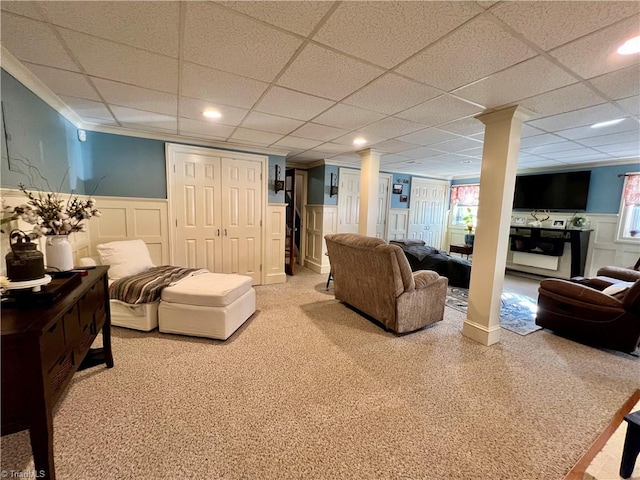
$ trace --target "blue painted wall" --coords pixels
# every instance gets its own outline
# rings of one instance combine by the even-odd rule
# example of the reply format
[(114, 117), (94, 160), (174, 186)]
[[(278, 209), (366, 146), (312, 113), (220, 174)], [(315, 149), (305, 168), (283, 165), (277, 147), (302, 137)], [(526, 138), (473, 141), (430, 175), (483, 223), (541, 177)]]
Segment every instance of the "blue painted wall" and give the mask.
[(324, 205), (338, 205), (338, 196), (336, 195), (330, 196), (331, 174), (335, 175), (334, 176), (334, 184), (339, 185), (339, 167), (334, 165), (326, 165), (324, 173), (324, 186), (323, 191), (324, 201)]
[[(409, 208), (411, 185), (411, 176), (407, 174), (392, 173), (392, 189), (394, 184), (399, 184), (403, 186), (403, 190), (402, 194), (394, 194), (392, 190), (391, 197), (390, 208)], [(400, 202), (400, 195), (407, 195), (407, 202)]]
[(307, 170), (307, 204), (312, 205), (324, 205), (325, 175), (325, 165), (321, 165)]
[[(36, 180), (37, 174), (30, 175), (26, 164), (31, 164), (49, 181), (50, 189), (55, 191), (85, 193), (83, 165), (81, 155), (81, 144), (77, 138), (77, 130), (72, 124), (45, 103), (8, 73), (2, 70), (0, 79), (2, 87), (1, 97), (4, 116), (1, 135), (1, 183), (3, 187), (17, 187), (19, 183), (49, 190), (47, 186)], [(3, 136), (6, 121), (7, 143)], [(11, 163), (11, 171), (7, 157), (7, 149)]]

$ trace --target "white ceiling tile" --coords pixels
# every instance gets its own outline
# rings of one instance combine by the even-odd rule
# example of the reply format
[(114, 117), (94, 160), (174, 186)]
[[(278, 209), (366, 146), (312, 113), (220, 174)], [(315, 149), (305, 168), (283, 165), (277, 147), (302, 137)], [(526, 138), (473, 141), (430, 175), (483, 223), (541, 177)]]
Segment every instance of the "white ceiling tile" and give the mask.
[(326, 22), (316, 35), (315, 40), (355, 56), (389, 68), (397, 64), (482, 11), (478, 6), (468, 2), (343, 2)]
[(204, 121), (181, 117), (179, 124), (179, 134), (183, 134), (187, 135), (192, 134), (200, 135), (206, 138), (222, 139), (225, 140), (235, 131), (233, 126), (218, 124), (217, 123)]
[(266, 2), (258, 1), (225, 1), (217, 3), (229, 7), (266, 22), (307, 37), (332, 6), (332, 2), (304, 1), (270, 1)]
[(88, 117), (83, 117), (83, 122), (88, 125), (112, 126), (119, 126), (119, 125), (114, 119), (110, 120)]
[[(205, 100), (182, 97), (180, 100), (180, 116), (207, 123), (220, 124), (224, 125), (237, 126), (241, 123), (249, 111), (245, 109), (225, 105), (221, 105), (211, 102)], [(222, 117), (218, 119), (208, 119), (202, 115), (205, 110), (213, 110), (220, 113)]]
[(359, 107), (368, 108), (375, 108), (376, 111), (390, 115), (414, 106), (441, 94), (439, 90), (402, 77), (392, 73), (390, 73), (380, 78), (375, 80), (368, 85), (344, 100), (343, 103)]
[(282, 138), (282, 134), (277, 134), (244, 128), (237, 128), (231, 137), (232, 140), (247, 141), (253, 143), (258, 143), (262, 144), (269, 145), (277, 141)]
[(502, 2), (491, 10), (491, 14), (505, 22), (544, 50), (547, 50), (583, 36), (639, 12), (637, 3), (609, 1), (604, 2), (576, 1), (567, 2), (561, 1), (528, 1), (526, 2)]
[(303, 92), (335, 100), (339, 100), (368, 83), (382, 74), (384, 70), (335, 52), (326, 48), (312, 44), (308, 44), (286, 69), (277, 82), (279, 85)]
[(326, 156), (339, 154), (343, 154), (347, 152), (352, 152), (357, 149), (359, 149), (359, 147), (352, 146), (350, 147), (346, 145), (331, 142), (327, 142), (322, 144), (315, 148), (310, 151), (313, 152), (321, 152), (327, 155)]
[(326, 142), (349, 133), (346, 130), (313, 123), (307, 123), (293, 132), (294, 135), (299, 137)]
[(349, 130), (354, 130), (384, 118), (385, 116), (379, 113), (343, 104), (337, 104), (330, 109), (314, 119), (314, 122)]
[(447, 141), (431, 145), (430, 146), (432, 149), (446, 152), (453, 153), (463, 150), (466, 150), (482, 146), (482, 143), (471, 139), (465, 138), (458, 138), (456, 139)]
[(112, 106), (111, 109), (117, 120), (123, 124), (127, 124), (136, 128), (149, 127), (175, 132), (177, 131), (177, 118), (174, 116), (164, 115), (146, 111), (137, 110), (129, 108), (117, 106)]
[(565, 163), (574, 165), (581, 164), (587, 161), (604, 161), (609, 160), (612, 158), (609, 154), (595, 152), (593, 153), (573, 156), (569, 156), (562, 158), (556, 159)]
[(60, 33), (69, 47), (88, 74), (95, 76), (171, 93), (177, 93), (178, 73), (178, 63), (177, 59), (127, 46), (69, 30), (60, 29)]
[(416, 122), (429, 126), (437, 125), (477, 114), (483, 111), (483, 108), (477, 106), (454, 97), (447, 95), (443, 95), (406, 110), (395, 115), (398, 117)]
[(57, 69), (50, 67), (31, 64), (24, 64), (49, 88), (58, 95), (63, 96), (70, 96), (99, 101), (100, 97), (83, 74)]
[(457, 96), (483, 105), (488, 108), (494, 108), (509, 104), (518, 100), (534, 96), (575, 82), (575, 78), (564, 71), (545, 58), (540, 56), (521, 63), (469, 85), (454, 91)]
[(391, 139), (371, 145), (372, 149), (384, 152), (395, 153), (402, 152), (407, 150), (411, 150), (415, 148), (414, 144), (402, 142), (395, 139)]
[(38, 2), (53, 24), (158, 53), (178, 57), (179, 34), (179, 2), (164, 1), (160, 2), (148, 1), (137, 1), (121, 2), (113, 1), (83, 2), (80, 9), (77, 2), (56, 1), (50, 2)]
[(609, 157), (613, 159), (620, 160), (634, 160), (636, 164), (640, 167), (640, 154), (637, 150), (631, 149), (630, 150), (618, 151), (610, 154)]
[(605, 145), (594, 147), (595, 150), (607, 153), (613, 154), (617, 152), (628, 151), (635, 152), (636, 156), (640, 156), (640, 145), (637, 140), (632, 142), (619, 143), (611, 145)]
[(423, 146), (427, 146), (436, 143), (457, 138), (459, 137), (449, 132), (434, 128), (428, 128), (414, 132), (410, 134), (397, 137), (397, 140)]
[(633, 115), (640, 115), (640, 96), (634, 96), (621, 100), (617, 100), (617, 103), (629, 113)]
[(551, 134), (546, 133), (544, 134), (538, 135), (522, 138), (520, 142), (520, 148), (522, 149), (539, 146), (563, 142), (567, 139)]
[(604, 154), (600, 153), (593, 149), (584, 147), (586, 148), (578, 148), (564, 151), (554, 152), (547, 152), (540, 155), (542, 157), (555, 160), (562, 161), (568, 161), (571, 159), (586, 157), (600, 156), (600, 158), (604, 157)]
[(546, 132), (543, 132), (545, 131), (535, 128), (527, 123), (523, 125), (521, 133), (521, 138), (525, 138), (531, 136), (539, 135)]
[(561, 142), (525, 148), (521, 149), (525, 152), (538, 155), (543, 155), (546, 153), (559, 152), (580, 149), (582, 146), (571, 141), (563, 141)]
[(605, 103), (607, 100), (594, 92), (594, 91), (580, 83), (576, 83), (520, 101), (519, 104), (537, 114), (536, 117), (544, 117), (561, 113), (572, 111), (577, 109)]
[(88, 118), (113, 121), (114, 119), (105, 104), (97, 101), (61, 95), (60, 98), (76, 113), (83, 119)]
[[(45, 65), (71, 71), (79, 71), (78, 67), (68, 54), (50, 27), (40, 22), (8, 13), (3, 13), (0, 17), (0, 24), (1, 44), (5, 47), (17, 58), (22, 61), (41, 65)], [(23, 34), (28, 31), (28, 35)]]
[(606, 145), (617, 144), (615, 143), (636, 142), (640, 147), (640, 131), (637, 129), (629, 131), (613, 134), (604, 135), (587, 138), (582, 139), (578, 141), (580, 144), (592, 147), (596, 147)]
[(18, 15), (25, 16), (37, 20), (44, 20), (35, 2), (30, 2), (22, 0), (15, 1), (1, 1), (0, 6), (3, 12), (9, 12), (14, 13)]
[(212, 2), (186, 2), (186, 12), (184, 47), (184, 60), (197, 63), (229, 72), (271, 82), (286, 64), (302, 42), (299, 38), (266, 25), (224, 8)]
[(518, 155), (518, 165), (521, 165), (533, 162), (537, 162), (545, 160), (547, 160), (543, 157), (542, 157), (535, 155), (528, 154), (524, 152), (520, 151)]
[(299, 149), (306, 150), (316, 147), (324, 142), (308, 139), (296, 137), (290, 135), (283, 138), (277, 142), (273, 145), (274, 147), (289, 148)]
[(269, 91), (262, 99), (254, 109), (264, 113), (269, 113), (306, 121), (311, 119), (323, 111), (334, 105), (334, 102), (317, 97), (274, 86)]
[(640, 69), (635, 65), (590, 79), (589, 82), (595, 87), (613, 99), (620, 99), (640, 95)]
[(627, 118), (617, 124), (594, 129), (589, 125), (580, 127), (557, 131), (555, 135), (572, 140), (578, 140), (592, 137), (596, 137), (604, 135), (608, 135), (635, 130), (637, 131), (640, 126), (637, 121), (631, 118)]
[(430, 148), (424, 147), (419, 147), (414, 149), (405, 151), (402, 152), (402, 155), (408, 158), (412, 159), (433, 157), (442, 155), (442, 152)]
[[(177, 133), (177, 119), (174, 119), (174, 122), (171, 122), (171, 125), (167, 122), (159, 122), (154, 124), (150, 124), (128, 123), (122, 122), (121, 126), (128, 129), (152, 132), (166, 133), (174, 135), (178, 134)], [(171, 126), (175, 125), (175, 127)]]
[(310, 163), (314, 161), (324, 159), (326, 156), (324, 152), (317, 152), (309, 150), (294, 156), (290, 158), (291, 161), (296, 162), (306, 162)]
[(103, 79), (95, 78), (93, 80), (96, 87), (107, 103), (122, 106), (169, 115), (176, 115), (177, 111), (177, 96), (173, 94), (146, 89), (139, 87)]
[(467, 135), (483, 134), (485, 130), (484, 124), (476, 118), (472, 117), (469, 117), (444, 124), (438, 126), (438, 129), (460, 135), (469, 136)]
[(267, 88), (268, 84), (252, 79), (186, 62), (183, 67), (182, 94), (192, 98), (199, 98), (222, 104), (245, 108), (251, 108)]
[[(359, 150), (365, 149), (370, 147), (371, 145), (379, 143), (387, 139), (386, 138), (363, 133), (359, 131), (355, 131), (343, 136), (337, 138), (333, 140), (333, 143), (337, 143), (351, 146)], [(365, 144), (357, 146), (353, 145), (353, 141), (358, 138), (359, 139), (363, 138), (367, 141)]]
[(359, 131), (366, 135), (370, 135), (385, 138), (393, 138), (398, 136), (408, 134), (423, 129), (423, 125), (411, 122), (403, 119), (392, 117), (388, 117), (361, 128)]
[(251, 112), (244, 120), (242, 125), (243, 127), (275, 133), (288, 134), (305, 123), (303, 121), (291, 119), (283, 117), (257, 112)]
[(536, 52), (485, 17), (477, 17), (398, 67), (398, 72), (421, 81), (445, 91), (450, 91), (535, 56)]
[(640, 16), (636, 15), (619, 23), (582, 38), (550, 52), (552, 56), (584, 78), (590, 78), (630, 66), (639, 64), (638, 55), (620, 55), (616, 53), (617, 48), (627, 39), (638, 35), (638, 26), (640, 22)]
[(548, 159), (527, 163), (521, 167), (524, 169), (541, 168), (547, 167), (551, 168), (555, 167), (559, 167), (564, 165), (562, 162), (554, 160)]
[(536, 120), (529, 122), (534, 126), (552, 132), (606, 121), (619, 118), (624, 117), (624, 114), (610, 104), (604, 104), (566, 113), (556, 115)]

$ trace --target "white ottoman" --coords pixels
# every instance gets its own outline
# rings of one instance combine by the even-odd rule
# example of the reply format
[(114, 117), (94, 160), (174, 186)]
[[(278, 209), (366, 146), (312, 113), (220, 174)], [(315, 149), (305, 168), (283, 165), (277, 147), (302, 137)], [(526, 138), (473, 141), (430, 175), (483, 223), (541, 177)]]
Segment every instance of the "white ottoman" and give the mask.
[(163, 289), (158, 314), (158, 324), (160, 332), (204, 337), (225, 340), (232, 334), (256, 311), (256, 297), (251, 278), (243, 275), (210, 273), (206, 273), (185, 278), (177, 284)]

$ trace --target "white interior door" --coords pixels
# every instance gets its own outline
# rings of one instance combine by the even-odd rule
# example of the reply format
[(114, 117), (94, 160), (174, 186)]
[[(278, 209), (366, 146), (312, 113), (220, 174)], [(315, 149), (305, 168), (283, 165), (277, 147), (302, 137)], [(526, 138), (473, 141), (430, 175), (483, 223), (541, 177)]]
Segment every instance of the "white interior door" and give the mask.
[(360, 185), (360, 172), (355, 170), (340, 168), (339, 173), (338, 208), (338, 233), (358, 233), (359, 221)]
[(214, 272), (221, 272), (223, 267), (222, 260), (220, 168), (220, 157), (204, 153), (178, 152), (174, 156), (173, 205), (176, 243), (174, 248), (173, 265), (193, 268), (206, 268)]
[(377, 212), (376, 235), (377, 238), (381, 238), (387, 240), (386, 236), (389, 211), (389, 194), (392, 180), (390, 174), (380, 174), (378, 182)]
[(411, 195), (411, 201), (408, 230), (408, 238), (423, 239), (427, 245), (440, 249), (442, 247), (443, 233), (445, 226), (445, 202), (447, 190), (447, 186), (444, 184), (414, 177), (412, 180)]

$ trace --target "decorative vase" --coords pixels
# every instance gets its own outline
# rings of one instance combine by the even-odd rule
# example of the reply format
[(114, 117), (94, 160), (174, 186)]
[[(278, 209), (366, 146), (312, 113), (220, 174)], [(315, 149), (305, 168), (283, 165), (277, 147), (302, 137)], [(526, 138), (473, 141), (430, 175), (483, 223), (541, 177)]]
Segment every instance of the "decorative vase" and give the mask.
[(68, 271), (74, 268), (72, 249), (72, 247), (67, 235), (51, 235), (46, 238), (45, 250), (46, 254), (46, 266), (50, 269), (57, 271)]
[(10, 234), (10, 244), (11, 250), (6, 256), (6, 269), (8, 278), (13, 282), (20, 282), (40, 279), (44, 278), (44, 267), (43, 254), (37, 250), (37, 245), (31, 242), (27, 234), (19, 230), (13, 230)]
[(475, 235), (473, 234), (466, 234), (464, 235), (465, 245), (469, 246), (473, 246), (474, 244)]

